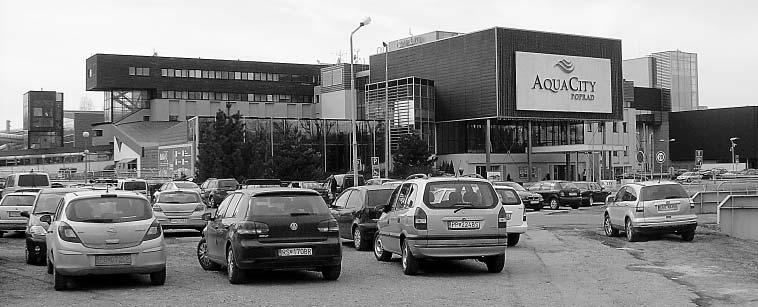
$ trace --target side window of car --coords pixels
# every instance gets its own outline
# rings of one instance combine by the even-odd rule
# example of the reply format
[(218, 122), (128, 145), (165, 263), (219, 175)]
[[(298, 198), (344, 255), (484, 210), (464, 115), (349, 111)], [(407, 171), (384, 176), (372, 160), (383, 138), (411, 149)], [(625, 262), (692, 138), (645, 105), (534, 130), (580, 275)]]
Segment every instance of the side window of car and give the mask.
[(635, 201), (637, 200), (637, 196), (634, 190), (634, 189), (627, 188), (625, 191), (624, 198), (625, 200), (623, 201)]
[(334, 200), (333, 206), (339, 209), (344, 209), (347, 205), (348, 200), (350, 195), (352, 192), (352, 190), (346, 190), (339, 195), (335, 201)]
[(232, 199), (232, 195), (228, 195), (221, 203), (218, 208), (216, 212), (216, 218), (223, 217)]
[(347, 201), (347, 206), (345, 206), (349, 209), (360, 209), (361, 205), (361, 199), (363, 196), (363, 194), (357, 190), (354, 190), (350, 195), (349, 199)]
[(242, 193), (233, 193), (231, 196), (232, 198), (226, 211), (224, 215), (225, 218), (229, 218), (234, 217), (235, 214), (238, 206), (242, 197)]
[(398, 210), (403, 209), (406, 199), (410, 191), (411, 184), (406, 183), (401, 186), (398, 195), (397, 199), (394, 203), (393, 206), (393, 210)]
[(238, 205), (233, 216), (238, 217), (243, 217), (246, 215), (249, 205), (249, 200), (248, 198), (243, 196), (240, 200)]
[(615, 202), (623, 201), (623, 196), (625, 192), (626, 188), (627, 187), (623, 187), (619, 189), (615, 196)]
[(390, 208), (391, 211), (394, 207), (394, 203), (395, 204), (398, 198), (400, 187), (398, 187), (394, 189), (393, 192), (390, 197), (387, 204)]
[(64, 204), (64, 200), (62, 199), (61, 199), (58, 204), (55, 211), (53, 218), (55, 221), (59, 221), (61, 217), (62, 213), (62, 209)]
[(416, 185), (411, 183), (410, 187), (410, 191), (408, 195), (404, 200), (403, 209), (407, 209), (412, 207), (415, 203), (418, 189)]

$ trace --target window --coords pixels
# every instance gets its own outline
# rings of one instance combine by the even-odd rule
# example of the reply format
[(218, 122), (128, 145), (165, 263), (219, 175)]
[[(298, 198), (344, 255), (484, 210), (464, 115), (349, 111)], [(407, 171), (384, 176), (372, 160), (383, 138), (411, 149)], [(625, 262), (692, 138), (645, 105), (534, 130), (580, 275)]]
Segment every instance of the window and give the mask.
[(225, 215), (225, 213), (230, 203), (233, 196), (234, 195), (228, 195), (221, 203), (218, 208), (216, 212), (216, 217), (217, 219)]
[(585, 126), (587, 126), (586, 128), (587, 132), (592, 132), (593, 123), (589, 123)]
[(346, 208), (353, 209), (360, 209), (361, 207), (361, 201), (362, 195), (359, 191), (354, 191), (350, 196), (347, 202), (347, 204)]
[(352, 189), (347, 191), (343, 192), (335, 201), (333, 205), (334, 207), (339, 208), (345, 208), (347, 205), (348, 199), (351, 193), (352, 193)]
[(142, 76), (150, 76), (150, 69), (148, 68), (143, 68), (143, 72)]
[(618, 151), (613, 151), (612, 154), (612, 156), (617, 157), (618, 155)]
[(195, 77), (197, 78), (201, 78), (201, 70), (195, 70)]
[(133, 76), (137, 73), (134, 72), (136, 71), (135, 67), (129, 67), (129, 75)]
[(625, 157), (628, 156), (629, 148), (629, 146), (625, 146), (625, 151), (624, 149), (623, 154)]
[(103, 130), (95, 129), (97, 130), (93, 130), (94, 134), (94, 136), (99, 137), (103, 136)]
[(628, 133), (627, 127), (627, 123), (626, 122), (622, 122), (622, 132), (624, 133)]
[(215, 79), (222, 79), (222, 72), (220, 71), (215, 71)]
[(598, 123), (597, 130), (597, 132), (602, 132), (600, 133), (604, 132), (605, 123)]
[(181, 77), (186, 78), (188, 77), (188, 70), (184, 69), (183, 69), (181, 73), (182, 74)]
[(209, 72), (207, 71), (202, 71), (202, 78), (209, 78)]
[(224, 216), (225, 218), (229, 218), (233, 217), (236, 212), (238, 206), (242, 197), (242, 193), (236, 193), (232, 194), (232, 198), (226, 211)]
[(224, 71), (222, 71), (221, 74), (221, 79), (229, 79), (229, 77), (228, 72)]
[(189, 77), (191, 78), (195, 78), (195, 70), (189, 70)]
[(150, 116), (143, 116), (143, 121), (149, 121), (150, 120)]
[(161, 68), (161, 76), (165, 77), (168, 76), (168, 69), (163, 68), (162, 70)]
[(168, 75), (166, 76), (170, 77), (174, 77), (175, 75), (175, 70), (173, 69), (167, 69), (168, 73)]
[(613, 122), (612, 125), (612, 132), (614, 133), (618, 133), (617, 122)]
[(93, 77), (93, 71), (92, 69), (88, 69), (88, 77), (91, 77), (89, 78)]
[(241, 79), (241, 73), (239, 72), (234, 72), (234, 79), (239, 80)]
[(169, 117), (169, 121), (172, 122), (177, 122), (178, 120), (178, 115), (170, 115)]

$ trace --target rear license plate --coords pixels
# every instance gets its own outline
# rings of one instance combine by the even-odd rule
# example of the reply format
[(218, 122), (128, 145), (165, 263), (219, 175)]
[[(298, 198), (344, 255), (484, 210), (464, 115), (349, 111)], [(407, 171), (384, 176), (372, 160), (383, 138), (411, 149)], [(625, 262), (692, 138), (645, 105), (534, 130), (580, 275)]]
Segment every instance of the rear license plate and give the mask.
[(280, 249), (278, 253), (279, 255), (284, 257), (289, 256), (309, 256), (313, 254), (312, 248), (288, 248), (286, 249)]
[(172, 219), (169, 221), (173, 224), (186, 224), (188, 221), (188, 219)]
[(529, 203), (533, 204), (537, 204), (540, 202), (536, 200), (533, 200)]
[(125, 255), (109, 255), (95, 256), (95, 265), (100, 266), (125, 265), (131, 265), (131, 255), (127, 254)]
[[(469, 229), (479, 229), (480, 227), (480, 222), (478, 221), (450, 221), (448, 225), (448, 228), (452, 230)], [(508, 214), (507, 213), (506, 218), (508, 218)]]
[(663, 204), (657, 206), (659, 212), (673, 211), (677, 211), (678, 209), (678, 205), (676, 204)]
[(20, 216), (20, 211), (9, 211), (8, 214), (9, 217), (20, 217), (21, 215)]
[(572, 192), (571, 192), (567, 195), (572, 196), (576, 196), (579, 194)]

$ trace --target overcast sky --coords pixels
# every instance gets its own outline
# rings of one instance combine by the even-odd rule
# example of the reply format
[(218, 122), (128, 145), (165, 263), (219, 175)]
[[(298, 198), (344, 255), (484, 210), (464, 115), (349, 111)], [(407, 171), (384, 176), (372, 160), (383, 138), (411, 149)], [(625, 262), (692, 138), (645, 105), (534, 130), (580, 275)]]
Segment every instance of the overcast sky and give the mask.
[(22, 125), (22, 94), (29, 90), (52, 90), (65, 92), (65, 109), (78, 109), (81, 97), (91, 97), (97, 108), (102, 109), (102, 93), (85, 91), (85, 59), (96, 53), (152, 55), (154, 49), (160, 56), (191, 57), (301, 63), (334, 62), (341, 52), (345, 61), (349, 61), (349, 34), (364, 17), (370, 16), (373, 22), (355, 35), (355, 44), (359, 57), (367, 59), (383, 42), (436, 30), (468, 32), (497, 26), (622, 39), (623, 59), (637, 58), (654, 52), (677, 49), (698, 54), (700, 103), (712, 108), (758, 104), (753, 93), (758, 76), (758, 61), (752, 59), (758, 52), (757, 1), (744, 1), (504, 1), (249, 1), (68, 1), (0, 0), (0, 122), (3, 129), (5, 120), (11, 119), (15, 128)]

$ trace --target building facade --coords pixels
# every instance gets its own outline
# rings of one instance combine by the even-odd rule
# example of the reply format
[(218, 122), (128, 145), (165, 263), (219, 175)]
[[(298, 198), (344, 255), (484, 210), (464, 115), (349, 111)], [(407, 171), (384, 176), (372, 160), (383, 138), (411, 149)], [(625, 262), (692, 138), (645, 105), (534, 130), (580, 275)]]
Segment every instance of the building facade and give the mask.
[(624, 60), (623, 67), (624, 79), (633, 81), (635, 86), (642, 87), (666, 89), (670, 97), (670, 111), (675, 112), (695, 110), (700, 109), (698, 90), (698, 79), (697, 54), (677, 50), (652, 53), (650, 56), (634, 59)]
[(29, 91), (23, 95), (23, 118), (24, 130), (28, 131), (27, 144), (27, 149), (39, 149), (63, 147), (63, 93), (52, 91)]

